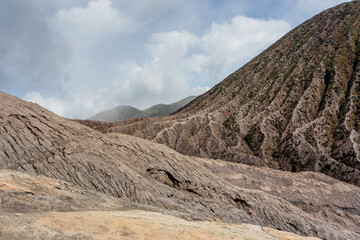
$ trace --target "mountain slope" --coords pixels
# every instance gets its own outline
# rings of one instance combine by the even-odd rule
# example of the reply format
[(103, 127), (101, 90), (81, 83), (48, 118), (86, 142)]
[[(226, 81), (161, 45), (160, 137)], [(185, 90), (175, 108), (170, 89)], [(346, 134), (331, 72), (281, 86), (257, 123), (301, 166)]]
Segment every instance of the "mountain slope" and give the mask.
[(126, 120), (134, 118), (147, 117), (163, 116), (168, 115), (175, 112), (196, 98), (195, 96), (190, 96), (186, 98), (174, 103), (170, 104), (158, 104), (144, 110), (140, 110), (136, 108), (130, 106), (124, 105), (120, 105), (110, 110), (105, 111), (97, 114), (89, 119), (90, 120), (100, 121), (107, 122), (114, 122), (122, 120)]
[[(36, 104), (30, 103), (0, 92), (0, 168), (27, 172), (65, 181), (82, 188), (100, 192), (119, 198), (159, 209), (175, 216), (196, 220), (218, 219), (220, 221), (234, 223), (246, 223), (275, 228), (300, 234), (328, 239), (359, 239), (360, 205), (360, 188), (340, 182), (321, 174), (306, 172), (297, 174), (264, 168), (264, 169), (224, 161), (185, 156), (163, 145), (154, 143), (137, 137), (119, 134), (103, 134), (73, 121), (62, 118), (42, 108)], [(2, 204), (6, 207), (6, 201), (1, 201)]]
[(196, 99), (173, 115), (168, 117), (149, 119), (137, 119), (104, 126), (95, 122), (82, 122), (103, 132), (116, 132), (130, 134), (151, 140), (168, 146), (183, 154), (220, 159), (260, 166), (266, 166), (295, 172), (309, 170), (323, 173), (346, 182), (360, 186), (360, 35), (360, 0), (339, 5), (323, 12), (300, 25), (241, 68), (206, 93)]

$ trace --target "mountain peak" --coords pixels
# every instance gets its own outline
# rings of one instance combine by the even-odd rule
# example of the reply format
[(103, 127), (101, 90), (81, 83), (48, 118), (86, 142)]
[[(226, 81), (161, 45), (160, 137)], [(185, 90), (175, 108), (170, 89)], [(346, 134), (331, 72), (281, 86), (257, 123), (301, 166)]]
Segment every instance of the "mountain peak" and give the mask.
[(175, 112), (196, 98), (196, 96), (190, 96), (177, 102), (170, 104), (158, 104), (144, 110), (140, 110), (131, 106), (125, 105), (120, 105), (110, 110), (105, 111), (97, 114), (89, 119), (90, 120), (100, 121), (107, 122), (113, 122), (135, 118), (163, 116), (171, 114)]

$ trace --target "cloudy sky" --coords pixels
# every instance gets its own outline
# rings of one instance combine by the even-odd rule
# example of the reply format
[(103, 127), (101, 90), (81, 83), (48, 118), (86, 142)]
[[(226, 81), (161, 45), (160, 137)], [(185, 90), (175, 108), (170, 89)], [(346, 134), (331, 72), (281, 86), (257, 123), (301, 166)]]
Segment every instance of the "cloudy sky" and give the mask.
[(0, 90), (24, 99), (35, 102), (64, 117), (85, 119), (101, 111), (123, 104), (131, 105), (143, 109), (157, 103), (170, 103), (191, 95), (198, 95), (206, 91), (259, 53), (297, 25), (321, 11), (345, 1), (343, 0), (176, 0), (63, 0), (0, 0)]

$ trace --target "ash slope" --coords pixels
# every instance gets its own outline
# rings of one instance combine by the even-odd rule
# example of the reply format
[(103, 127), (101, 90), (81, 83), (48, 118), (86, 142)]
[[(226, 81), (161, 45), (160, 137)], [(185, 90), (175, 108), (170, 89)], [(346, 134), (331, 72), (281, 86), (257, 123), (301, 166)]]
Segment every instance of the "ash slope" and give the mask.
[(0, 208), (0, 236), (2, 240), (54, 239), (125, 239), (129, 240), (136, 239), (178, 239), (178, 235), (185, 239), (263, 239), (272, 240), (276, 239), (283, 240), (287, 239), (300, 240), (315, 240), (315, 238), (307, 238), (290, 233), (253, 225), (243, 224), (228, 224), (212, 221), (194, 222), (178, 218), (165, 213), (154, 212), (154, 210), (161, 211), (161, 209), (149, 209), (123, 200), (80, 188), (66, 182), (39, 176), (34, 176), (14, 171), (0, 170)]
[(224, 160), (291, 171), (311, 171), (320, 172), (349, 183), (360, 186), (360, 38), (360, 1), (357, 0), (331, 8), (313, 17), (290, 32), (258, 56), (210, 90), (180, 110), (173, 116), (151, 119), (140, 119), (104, 125), (96, 122), (81, 122), (103, 132), (117, 132), (142, 137), (168, 146), (183, 154)]
[(105, 122), (114, 122), (122, 120), (126, 120), (134, 118), (147, 117), (165, 116), (173, 113), (177, 111), (192, 101), (197, 97), (194, 96), (190, 96), (177, 102), (170, 104), (158, 104), (144, 110), (140, 110), (136, 108), (129, 106), (124, 105), (120, 105), (110, 110), (105, 111), (97, 114), (89, 119), (90, 120), (100, 121)]
[(26, 102), (4, 93), (0, 93), (0, 168), (28, 172), (66, 181), (79, 187), (96, 191), (167, 211), (173, 215), (195, 220), (217, 219), (224, 222), (235, 223), (245, 223), (266, 226), (308, 236), (312, 236), (328, 239), (359, 239), (360, 205), (360, 188), (333, 179), (324, 175), (310, 172), (298, 173), (283, 172), (266, 168), (260, 168), (222, 161), (185, 156), (163, 145), (154, 143), (140, 138), (116, 133), (102, 134), (76, 122), (62, 118), (35, 104)]

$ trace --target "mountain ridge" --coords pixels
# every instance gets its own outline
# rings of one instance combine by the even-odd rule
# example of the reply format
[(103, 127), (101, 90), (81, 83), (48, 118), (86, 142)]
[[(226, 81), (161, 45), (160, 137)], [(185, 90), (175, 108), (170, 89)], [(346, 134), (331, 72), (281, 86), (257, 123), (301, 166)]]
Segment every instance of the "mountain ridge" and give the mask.
[(171, 114), (177, 111), (184, 106), (194, 100), (197, 96), (190, 96), (188, 97), (173, 103), (169, 104), (157, 104), (150, 107), (144, 110), (140, 110), (134, 107), (127, 105), (120, 105), (112, 109), (101, 112), (88, 119), (89, 120), (99, 121), (106, 122), (113, 122), (135, 118), (148, 117), (163, 116)]

